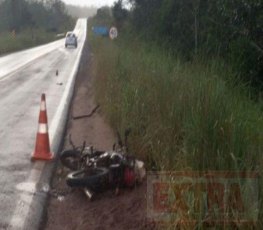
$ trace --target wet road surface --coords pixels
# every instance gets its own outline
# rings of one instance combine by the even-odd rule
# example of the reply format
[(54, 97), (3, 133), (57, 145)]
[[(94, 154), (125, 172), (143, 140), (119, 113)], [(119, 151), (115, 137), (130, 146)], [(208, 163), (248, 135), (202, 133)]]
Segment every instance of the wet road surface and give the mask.
[[(36, 183), (39, 179), (33, 171), (37, 171), (39, 176), (45, 165), (43, 162), (38, 165), (30, 162), (31, 153), (34, 149), (38, 123), (38, 118), (40, 106), (40, 98), (42, 93), (46, 93), (47, 113), (48, 113), (50, 138), (52, 143), (55, 132), (55, 115), (59, 106), (69, 78), (70, 74), (84, 43), (86, 27), (86, 20), (79, 20), (76, 25), (75, 31), (78, 36), (78, 48), (64, 48), (64, 39), (36, 48), (4, 56), (0, 58), (0, 229), (21, 229), (23, 225), (32, 201), (32, 198), (36, 192), (45, 192), (45, 187)], [(58, 69), (58, 76), (55, 74)]]

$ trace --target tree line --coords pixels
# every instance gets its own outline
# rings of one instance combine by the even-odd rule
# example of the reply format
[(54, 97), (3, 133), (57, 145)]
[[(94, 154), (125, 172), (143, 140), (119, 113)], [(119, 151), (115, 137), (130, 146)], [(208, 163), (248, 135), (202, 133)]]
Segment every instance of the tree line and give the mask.
[(14, 31), (18, 32), (24, 29), (29, 28), (41, 28), (47, 31), (57, 32), (66, 28), (73, 25), (73, 20), (66, 12), (65, 4), (59, 0), (47, 0), (37, 1), (15, 0), (6, 0), (1, 2), (0, 3), (0, 31)]
[(201, 56), (209, 59), (212, 57), (220, 57), (226, 60), (243, 79), (246, 82), (251, 84), (262, 89), (263, 75), (263, 0), (217, 0), (213, 1), (209, 0), (127, 0), (131, 6), (129, 11), (125, 8), (123, 0), (117, 0), (113, 7), (113, 15), (117, 24), (122, 25), (124, 21), (128, 21), (132, 28), (146, 39), (154, 40), (167, 47), (177, 53), (179, 52), (186, 60), (190, 60), (197, 56)]

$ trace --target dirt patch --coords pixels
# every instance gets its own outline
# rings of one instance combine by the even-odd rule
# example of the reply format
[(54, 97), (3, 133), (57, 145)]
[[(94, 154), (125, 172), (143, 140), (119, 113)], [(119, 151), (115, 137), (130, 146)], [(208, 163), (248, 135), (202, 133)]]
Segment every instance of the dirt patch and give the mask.
[[(115, 196), (113, 191), (109, 191), (97, 195), (95, 200), (90, 202), (81, 190), (69, 188), (66, 184), (64, 179), (68, 172), (58, 163), (58, 166), (51, 187), (51, 193), (47, 213), (47, 220), (45, 228), (47, 230), (101, 230), (105, 229), (109, 230), (138, 229), (153, 229), (146, 225), (146, 182), (132, 190), (128, 189), (122, 190), (120, 195)], [(93, 80), (91, 69), (92, 57), (88, 45), (85, 46), (80, 68), (77, 78), (73, 100), (66, 132), (64, 148), (69, 148), (69, 143), (68, 138), (70, 133), (73, 141), (76, 145), (82, 145), (84, 139), (88, 145), (92, 145), (100, 149), (111, 149), (115, 140), (114, 133), (104, 119), (100, 111), (95, 113), (92, 117), (74, 120), (73, 117), (88, 114), (97, 106), (94, 101)]]

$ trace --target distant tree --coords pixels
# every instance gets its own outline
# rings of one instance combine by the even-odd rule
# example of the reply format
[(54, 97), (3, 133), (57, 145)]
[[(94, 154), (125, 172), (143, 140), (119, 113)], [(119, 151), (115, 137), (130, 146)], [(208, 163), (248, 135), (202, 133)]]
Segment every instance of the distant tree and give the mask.
[(102, 7), (97, 10), (97, 14), (96, 14), (95, 18), (97, 22), (97, 23), (106, 25), (110, 26), (112, 23), (113, 18), (112, 17), (112, 11), (110, 7), (104, 6), (106, 7)]
[(127, 19), (128, 15), (128, 10), (124, 8), (123, 4), (123, 0), (119, 0), (115, 2), (112, 9), (113, 16), (118, 27), (121, 27), (124, 21)]
[(110, 8), (105, 6), (106, 7), (102, 7), (97, 10), (97, 17), (102, 19), (106, 19), (111, 18), (112, 12), (111, 14), (111, 10)]
[(46, 7), (44, 7), (43, 3), (39, 2), (33, 2), (29, 4), (29, 9), (32, 16), (33, 26), (37, 28), (46, 28), (47, 26), (47, 21), (49, 21), (49, 18), (51, 14)]
[(28, 6), (25, 0), (6, 0), (1, 4), (0, 13), (1, 22), (0, 24), (0, 28), (4, 30), (14, 30), (19, 31), (19, 30), (27, 25), (31, 25), (32, 24), (32, 20), (31, 15), (28, 9)]
[[(219, 56), (223, 58), (237, 70), (235, 71), (247, 81), (251, 82), (255, 85), (263, 81), (262, 75), (263, 71), (263, 0), (159, 0), (128, 0), (132, 4), (131, 19), (131, 23), (135, 29), (145, 35), (146, 39), (155, 39), (163, 43), (168, 44), (170, 50), (180, 51), (183, 56), (190, 60), (193, 55), (201, 54), (207, 57), (215, 56)], [(118, 0), (115, 5), (120, 5)]]
[(0, 30), (14, 30), (18, 31), (24, 28), (31, 28), (35, 27), (38, 28), (42, 28), (48, 30), (58, 31), (60, 29), (65, 29), (66, 27), (73, 26), (73, 21), (71, 17), (67, 15), (64, 3), (60, 0), (47, 0), (39, 1), (33, 0), (29, 1), (23, 0), (6, 0), (1, 3), (0, 12)]
[(131, 17), (132, 19), (132, 24), (137, 28), (135, 29), (147, 31), (147, 33), (151, 33), (152, 32), (149, 32), (154, 30), (155, 25), (159, 24), (158, 21), (158, 11), (162, 4), (162, 0), (150, 0), (152, 1), (146, 0), (129, 0), (130, 4), (134, 7), (131, 8), (133, 9)]
[(64, 25), (68, 25), (72, 24), (72, 21), (70, 17), (67, 13), (65, 5), (61, 0), (45, 0), (45, 5), (49, 12), (49, 17), (47, 17), (47, 22), (46, 22), (49, 29), (50, 30), (54, 31), (58, 31), (60, 27), (61, 28), (66, 26)]

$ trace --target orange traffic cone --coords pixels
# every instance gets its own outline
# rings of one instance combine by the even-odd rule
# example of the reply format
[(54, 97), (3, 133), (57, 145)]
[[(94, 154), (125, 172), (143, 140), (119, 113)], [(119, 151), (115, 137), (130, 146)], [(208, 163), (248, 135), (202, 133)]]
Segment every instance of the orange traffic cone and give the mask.
[(35, 150), (32, 155), (31, 160), (51, 160), (53, 159), (53, 155), (50, 151), (50, 147), (48, 129), (48, 122), (46, 108), (45, 94), (42, 94), (41, 98), (40, 111), (39, 117), (38, 132), (36, 137), (36, 141)]

